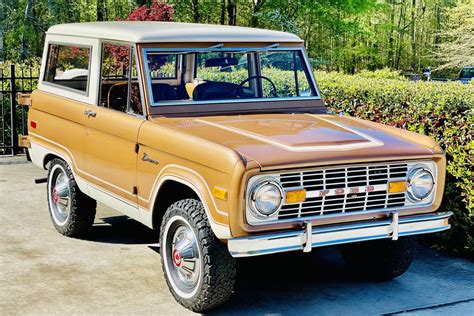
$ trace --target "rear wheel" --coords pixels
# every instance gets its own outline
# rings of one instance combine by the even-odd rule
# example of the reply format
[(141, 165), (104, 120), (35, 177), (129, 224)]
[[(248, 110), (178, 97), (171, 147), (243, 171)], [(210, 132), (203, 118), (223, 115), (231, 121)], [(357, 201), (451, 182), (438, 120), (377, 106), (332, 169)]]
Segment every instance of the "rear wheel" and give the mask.
[(354, 275), (375, 280), (390, 280), (399, 276), (406, 272), (411, 264), (417, 244), (415, 236), (407, 236), (395, 241), (385, 239), (351, 244), (344, 245), (340, 248), (342, 256)]
[(193, 199), (186, 199), (177, 202), (170, 206), (164, 216), (161, 227), (160, 238), (160, 249), (162, 265), (166, 280), (169, 288), (176, 300), (185, 307), (193, 311), (199, 312), (211, 309), (223, 303), (229, 299), (233, 290), (236, 272), (234, 259), (230, 255), (225, 245), (218, 240), (211, 229), (205, 212), (202, 203)]
[(78, 236), (82, 235), (90, 229), (94, 221), (96, 210), (96, 201), (81, 192), (74, 178), (71, 170), (68, 164), (63, 160), (56, 158), (51, 161), (49, 165), (49, 169), (47, 187), (48, 205), (53, 224), (58, 232), (66, 236)]

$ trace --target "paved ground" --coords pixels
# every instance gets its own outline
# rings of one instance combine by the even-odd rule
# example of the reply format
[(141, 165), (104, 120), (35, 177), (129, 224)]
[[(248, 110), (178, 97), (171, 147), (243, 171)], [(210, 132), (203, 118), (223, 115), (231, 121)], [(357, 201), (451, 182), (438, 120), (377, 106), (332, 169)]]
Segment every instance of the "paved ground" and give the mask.
[[(81, 313), (92, 314), (185, 314), (189, 312), (177, 304), (169, 293), (162, 275), (156, 233), (137, 223), (117, 214), (101, 205), (91, 235), (85, 240), (66, 238), (57, 233), (50, 222), (46, 201), (45, 184), (35, 185), (32, 179), (44, 175), (44, 171), (24, 162), (24, 158), (0, 158), (0, 315), (19, 314)], [(316, 314), (320, 315), (357, 314), (392, 314), (405, 313), (409, 315), (474, 315), (474, 264), (466, 260), (445, 256), (420, 246), (416, 260), (408, 272), (396, 280), (385, 283), (364, 282), (350, 277), (335, 249), (329, 248), (315, 252), (308, 256), (294, 254), (239, 260), (238, 282), (235, 294), (229, 303), (215, 312), (219, 314)]]

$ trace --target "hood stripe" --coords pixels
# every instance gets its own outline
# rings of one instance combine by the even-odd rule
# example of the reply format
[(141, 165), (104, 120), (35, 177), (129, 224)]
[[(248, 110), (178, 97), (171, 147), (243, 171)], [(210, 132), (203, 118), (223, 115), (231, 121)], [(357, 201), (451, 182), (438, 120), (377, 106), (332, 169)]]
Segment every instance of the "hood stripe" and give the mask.
[(200, 123), (205, 124), (225, 130), (251, 138), (265, 143), (270, 144), (288, 151), (297, 152), (324, 151), (343, 151), (363, 148), (383, 146), (383, 142), (380, 141), (365, 134), (342, 125), (310, 114), (307, 114), (314, 117), (319, 120), (322, 120), (358, 135), (366, 139), (368, 141), (355, 144), (345, 144), (309, 146), (289, 146), (285, 144), (251, 132), (245, 131), (241, 129), (220, 124), (200, 119), (195, 119), (195, 121)]

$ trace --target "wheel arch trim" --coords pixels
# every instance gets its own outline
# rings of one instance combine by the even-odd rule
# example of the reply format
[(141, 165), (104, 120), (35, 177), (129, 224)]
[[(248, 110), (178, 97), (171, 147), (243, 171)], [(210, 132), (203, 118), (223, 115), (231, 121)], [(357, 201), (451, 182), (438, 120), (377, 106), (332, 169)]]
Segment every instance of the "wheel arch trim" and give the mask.
[[(173, 181), (182, 184), (186, 186), (190, 189), (197, 195), (205, 210), (210, 226), (217, 238), (222, 239), (226, 239), (232, 237), (229, 226), (218, 222), (213, 217), (210, 209), (209, 204), (205, 198), (205, 196), (198, 187), (196, 183), (194, 183), (189, 179), (174, 173), (168, 173), (157, 177), (157, 182), (155, 185), (151, 195), (150, 205), (146, 221), (148, 226), (152, 228), (152, 221), (155, 210), (156, 212), (155, 206), (157, 202), (157, 198), (160, 190), (165, 182), (169, 181)], [(214, 202), (214, 201), (210, 195), (207, 199), (210, 199)], [(217, 212), (217, 208), (215, 202), (213, 206), (214, 206)], [(207, 183), (203, 185), (207, 187)], [(146, 215), (141, 212), (141, 214)]]
[[(68, 164), (70, 168), (76, 182), (80, 190), (88, 195), (88, 191), (87, 182), (83, 178), (77, 175), (73, 161), (72, 157), (65, 153), (49, 147), (34, 141), (31, 141), (31, 148), (29, 149), (29, 153), (32, 161), (35, 165), (41, 168), (46, 169), (47, 162), (46, 161), (47, 157), (53, 156), (63, 160)], [(53, 158), (47, 161), (51, 161)]]

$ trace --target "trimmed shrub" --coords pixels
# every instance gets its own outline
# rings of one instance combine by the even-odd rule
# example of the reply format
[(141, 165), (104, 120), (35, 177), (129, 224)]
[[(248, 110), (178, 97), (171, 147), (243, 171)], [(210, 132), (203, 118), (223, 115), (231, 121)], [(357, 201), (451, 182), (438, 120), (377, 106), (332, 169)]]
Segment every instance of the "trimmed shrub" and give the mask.
[(400, 72), (392, 70), (388, 68), (384, 68), (382, 69), (373, 71), (365, 70), (361, 70), (357, 75), (364, 78), (371, 79), (369, 78), (380, 79), (394, 79), (404, 81), (409, 81), (404, 76), (400, 74)]
[(442, 234), (437, 234), (433, 241), (437, 248), (469, 256), (474, 257), (474, 175), (473, 171), (474, 137), (474, 85), (451, 82), (411, 82), (404, 80), (383, 79), (357, 75), (352, 76), (335, 73), (316, 72), (316, 77), (321, 91), (329, 108), (336, 112), (344, 112), (356, 117), (394, 126), (429, 136), (435, 139), (445, 151), (447, 158), (447, 168), (446, 187), (441, 210), (453, 212), (452, 229)]

